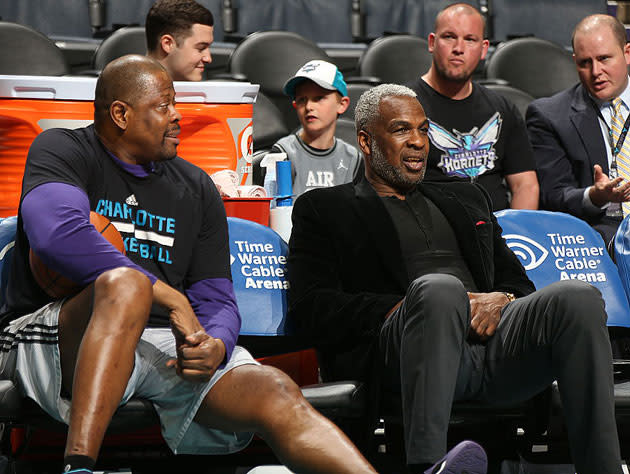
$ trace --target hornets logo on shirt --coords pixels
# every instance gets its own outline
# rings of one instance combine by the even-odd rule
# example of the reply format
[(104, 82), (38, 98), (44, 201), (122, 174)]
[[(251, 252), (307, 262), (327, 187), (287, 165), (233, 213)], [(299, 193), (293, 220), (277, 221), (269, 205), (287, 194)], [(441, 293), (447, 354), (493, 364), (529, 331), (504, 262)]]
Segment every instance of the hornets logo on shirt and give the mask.
[(441, 156), (438, 166), (446, 176), (458, 178), (468, 178), (474, 182), (478, 176), (494, 168), (494, 162), (497, 158), (494, 147), (499, 138), (502, 121), (500, 115), (497, 111), (480, 129), (476, 127), (465, 133), (454, 130), (450, 132), (435, 122), (430, 121), (428, 134), (432, 144), (446, 153)]

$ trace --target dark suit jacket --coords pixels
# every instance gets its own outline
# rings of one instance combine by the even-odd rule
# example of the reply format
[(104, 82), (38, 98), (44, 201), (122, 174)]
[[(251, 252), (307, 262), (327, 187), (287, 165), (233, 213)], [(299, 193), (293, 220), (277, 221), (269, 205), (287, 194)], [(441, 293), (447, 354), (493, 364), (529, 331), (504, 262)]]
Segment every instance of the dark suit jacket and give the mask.
[(599, 123), (596, 109), (583, 86), (579, 84), (551, 97), (538, 99), (530, 104), (526, 114), (528, 132), (534, 153), (541, 193), (541, 208), (549, 210), (566, 212), (587, 221), (591, 224), (597, 224), (604, 213), (592, 217), (584, 213), (582, 203), (585, 188), (594, 183), (593, 166), (599, 163), (604, 173), (609, 174), (606, 147)]
[[(290, 281), (288, 318), (312, 340), (319, 351), (322, 374), (325, 380), (361, 379), (368, 380), (380, 329), (389, 310), (404, 297), (410, 281), (406, 271), (395, 226), (381, 200), (364, 177), (356, 184), (350, 183), (334, 187), (309, 191), (298, 198), (293, 209), (293, 223), (288, 262), (288, 276)], [(452, 225), (479, 292), (508, 291), (520, 296), (534, 292), (534, 287), (516, 256), (509, 250), (501, 236), (501, 231), (491, 210), (490, 197), (478, 186), (466, 182), (420, 184), (421, 191), (438, 206)]]

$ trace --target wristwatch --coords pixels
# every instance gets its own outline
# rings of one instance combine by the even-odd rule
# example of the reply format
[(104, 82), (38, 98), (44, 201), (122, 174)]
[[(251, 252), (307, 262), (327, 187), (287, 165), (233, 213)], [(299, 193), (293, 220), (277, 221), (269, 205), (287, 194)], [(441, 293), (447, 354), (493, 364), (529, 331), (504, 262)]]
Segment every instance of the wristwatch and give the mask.
[(515, 295), (513, 293), (509, 292), (503, 292), (503, 294), (507, 297), (508, 301), (508, 303), (515, 301), (517, 299)]

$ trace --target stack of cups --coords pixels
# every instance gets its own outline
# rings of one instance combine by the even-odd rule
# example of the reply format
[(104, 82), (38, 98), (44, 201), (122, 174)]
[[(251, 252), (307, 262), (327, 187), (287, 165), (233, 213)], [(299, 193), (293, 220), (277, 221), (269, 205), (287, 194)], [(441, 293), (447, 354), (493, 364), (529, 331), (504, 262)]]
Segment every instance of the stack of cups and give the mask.
[(275, 197), (276, 206), (270, 212), (270, 227), (275, 231), (288, 243), (292, 228), (291, 217), (293, 205), (292, 186), (291, 165), (290, 161), (280, 161), (276, 163), (276, 177), (277, 193)]

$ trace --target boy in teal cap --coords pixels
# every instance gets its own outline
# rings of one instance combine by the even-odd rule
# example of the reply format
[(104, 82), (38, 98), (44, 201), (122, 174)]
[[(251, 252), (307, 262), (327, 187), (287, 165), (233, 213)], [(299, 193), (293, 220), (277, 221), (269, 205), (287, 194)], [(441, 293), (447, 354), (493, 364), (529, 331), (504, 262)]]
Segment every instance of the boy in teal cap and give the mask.
[(274, 144), (272, 152), (286, 152), (288, 160), (292, 162), (293, 192), (297, 196), (311, 189), (331, 186), (352, 181), (361, 161), (357, 148), (335, 137), (337, 117), (346, 111), (349, 105), (349, 98), (347, 94), (347, 87), (342, 74), (334, 64), (320, 60), (311, 60), (300, 68), (293, 77), (288, 80), (284, 87), (284, 93), (291, 98), (302, 127), (293, 134), (284, 137)]

